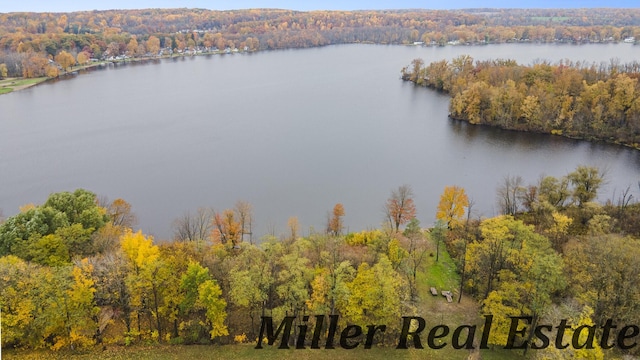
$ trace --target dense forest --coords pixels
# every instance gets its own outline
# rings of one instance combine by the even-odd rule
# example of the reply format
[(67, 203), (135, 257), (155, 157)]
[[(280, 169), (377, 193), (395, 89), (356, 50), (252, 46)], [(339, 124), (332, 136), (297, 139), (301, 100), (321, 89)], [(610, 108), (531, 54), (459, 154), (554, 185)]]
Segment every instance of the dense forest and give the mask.
[(218, 11), (198, 9), (147, 9), (129, 10), (90, 11), (67, 13), (0, 13), (0, 77), (54, 77), (75, 63), (85, 64), (93, 59), (152, 57), (161, 55), (221, 51), (249, 51), (309, 47), (348, 43), (405, 44), (445, 45), (449, 44), (481, 44), (515, 42), (556, 42), (571, 43), (616, 42), (640, 37), (640, 9), (556, 9), (552, 10), (484, 9), (448, 11), (423, 10), (347, 11), (316, 11), (304, 12), (269, 9)]
[(464, 120), (474, 124), (485, 124), (513, 130), (547, 133), (591, 140), (601, 140), (640, 148), (640, 85), (638, 81), (640, 74), (640, 62), (622, 64), (614, 59), (607, 63), (598, 64), (564, 61), (554, 64), (543, 61), (528, 66), (520, 65), (511, 60), (474, 61), (470, 56), (464, 55), (449, 61), (444, 60), (431, 63), (425, 67), (422, 59), (414, 59), (411, 65), (401, 70), (403, 79), (449, 93), (451, 97), (450, 114), (451, 118)]
[[(563, 177), (546, 176), (532, 184), (525, 184), (520, 177), (507, 177), (496, 188), (496, 198), (503, 215), (491, 218), (475, 218), (472, 214), (473, 200), (462, 187), (446, 186), (437, 205), (437, 225), (428, 229), (421, 228), (411, 186), (403, 185), (392, 191), (383, 205), (385, 217), (381, 228), (345, 234), (347, 210), (339, 203), (329, 212), (325, 229), (303, 235), (295, 216), (287, 222), (288, 233), (279, 237), (265, 236), (257, 244), (251, 234), (252, 205), (239, 201), (235, 208), (218, 212), (203, 208), (174, 220), (175, 240), (157, 245), (150, 236), (134, 230), (136, 219), (129, 203), (122, 199), (107, 201), (86, 190), (53, 194), (41, 205), (26, 204), (17, 215), (7, 218), (0, 226), (0, 282), (4, 348), (91, 349), (100, 346), (140, 344), (254, 343), (259, 334), (261, 315), (273, 316), (278, 322), (286, 316), (295, 317), (294, 340), (304, 320), (313, 329), (314, 315), (340, 315), (340, 325), (386, 324), (386, 331), (373, 335), (376, 346), (396, 346), (403, 316), (425, 316), (423, 304), (432, 299), (425, 288), (436, 285), (443, 275), (429, 271), (436, 263), (448, 261), (456, 273), (451, 290), (453, 300), (472, 299), (472, 312), (465, 315), (469, 324), (479, 324), (483, 315), (494, 315), (488, 345), (505, 347), (510, 329), (508, 316), (529, 316), (535, 324), (566, 324), (565, 338), (579, 342), (563, 350), (550, 346), (528, 353), (535, 358), (595, 358), (639, 352), (629, 327), (640, 323), (640, 291), (635, 284), (640, 268), (636, 260), (640, 255), (640, 206), (627, 191), (603, 204), (593, 202), (606, 177), (598, 168), (581, 166)], [(541, 337), (530, 331), (519, 338), (520, 343), (535, 335), (531, 343), (542, 348)], [(547, 340), (563, 342), (549, 331)], [(603, 332), (607, 321), (614, 326)], [(310, 337), (301, 345), (309, 346)]]

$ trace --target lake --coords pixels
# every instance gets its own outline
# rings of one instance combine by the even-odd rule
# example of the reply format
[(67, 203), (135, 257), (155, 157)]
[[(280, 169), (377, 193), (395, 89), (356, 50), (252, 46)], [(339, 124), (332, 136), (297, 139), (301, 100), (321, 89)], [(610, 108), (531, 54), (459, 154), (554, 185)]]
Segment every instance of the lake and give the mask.
[(531, 184), (542, 175), (564, 176), (582, 164), (607, 169), (607, 183), (600, 192), (600, 200), (615, 198), (629, 185), (637, 199), (640, 176), (640, 152), (617, 146), (573, 140), (552, 136), (518, 133), (469, 125), (448, 119), (448, 96), (399, 80), (400, 69), (419, 56), (427, 63), (468, 53), (476, 59), (509, 58), (528, 64), (537, 59), (601, 62), (616, 57), (623, 63), (640, 58), (640, 47), (629, 44), (571, 45), (510, 44), (481, 46), (415, 47), (368, 45), (346, 45), (307, 49), (169, 59), (143, 64), (114, 65), (0, 97), (0, 208), (7, 217), (15, 214), (23, 203), (42, 204), (50, 193), (84, 188), (111, 199), (121, 197), (131, 203), (142, 230), (158, 239), (172, 238), (172, 222), (187, 211), (195, 212), (198, 207), (231, 208), (240, 199), (253, 204), (256, 235), (285, 233), (289, 216), (297, 216), (305, 235), (312, 228), (323, 231), (328, 213), (338, 201), (345, 206), (345, 225), (351, 232), (380, 226), (384, 219), (383, 206), (391, 191), (404, 184), (412, 185), (420, 222), (425, 226), (433, 223), (440, 194), (447, 185), (463, 186), (475, 203), (473, 217), (497, 215), (496, 189), (506, 175), (518, 175)]

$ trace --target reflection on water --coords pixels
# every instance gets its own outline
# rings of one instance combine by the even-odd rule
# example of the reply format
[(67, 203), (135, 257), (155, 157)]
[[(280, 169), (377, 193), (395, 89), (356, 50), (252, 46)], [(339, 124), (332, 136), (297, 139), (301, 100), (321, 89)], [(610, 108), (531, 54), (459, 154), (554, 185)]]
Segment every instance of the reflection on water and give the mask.
[(139, 63), (115, 64), (0, 97), (0, 205), (5, 215), (12, 215), (25, 203), (42, 203), (50, 193), (82, 187), (113, 199), (121, 196), (132, 204), (144, 231), (165, 239), (170, 237), (172, 220), (199, 207), (232, 208), (238, 199), (254, 204), (256, 234), (284, 231), (289, 216), (297, 216), (303, 228), (323, 229), (327, 212), (338, 202), (344, 203), (346, 227), (353, 231), (379, 226), (383, 219), (382, 207), (391, 190), (405, 183), (413, 186), (420, 222), (432, 224), (440, 194), (447, 185), (463, 186), (476, 204), (474, 217), (495, 215), (495, 189), (506, 175), (520, 175), (530, 184), (544, 174), (562, 177), (581, 163), (606, 168), (609, 182), (600, 194), (603, 200), (640, 180), (640, 152), (625, 148), (546, 135), (521, 133), (471, 125), (448, 118), (448, 96), (401, 81), (398, 72), (414, 58), (423, 57), (427, 62), (469, 53), (477, 59), (504, 57), (527, 63), (539, 58), (603, 61), (614, 55), (625, 61), (639, 57), (640, 47), (619, 45), (569, 46), (520, 44), (511, 46), (454, 47), (434, 48), (354, 45), (221, 56), (183, 57)]

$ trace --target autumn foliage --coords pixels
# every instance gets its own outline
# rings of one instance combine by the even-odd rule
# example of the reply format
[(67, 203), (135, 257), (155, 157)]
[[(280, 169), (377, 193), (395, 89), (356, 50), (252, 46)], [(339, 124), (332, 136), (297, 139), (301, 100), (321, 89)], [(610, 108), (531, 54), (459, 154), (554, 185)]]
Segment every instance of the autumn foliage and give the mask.
[(402, 185), (397, 190), (393, 190), (391, 195), (388, 199), (385, 206), (385, 212), (391, 226), (398, 232), (400, 226), (407, 223), (416, 216), (416, 207), (413, 198), (413, 191), (409, 185)]
[(502, 60), (474, 61), (468, 54), (449, 61), (436, 61), (422, 68), (416, 59), (413, 67), (402, 70), (404, 79), (447, 92), (451, 95), (450, 116), (455, 119), (465, 120), (472, 124), (485, 124), (511, 130), (538, 132), (585, 139), (609, 141), (637, 147), (640, 142), (640, 74), (640, 62), (621, 64), (615, 60), (602, 64), (563, 61), (556, 64), (542, 62), (527, 66), (518, 64), (512, 60)]
[(343, 221), (343, 217), (345, 214), (344, 206), (340, 203), (337, 203), (334, 207), (329, 219), (327, 229), (329, 233), (335, 236), (340, 235), (344, 226)]
[[(618, 202), (594, 203), (604, 175), (597, 169), (583, 165), (561, 179), (546, 176), (529, 186), (518, 180), (507, 181), (512, 192), (497, 191), (498, 199), (506, 193), (516, 201), (511, 214), (487, 218), (468, 218), (464, 226), (457, 226), (469, 205), (466, 193), (460, 186), (446, 186), (439, 203), (436, 227), (423, 229), (418, 221), (411, 189), (407, 184), (393, 191), (385, 203), (391, 226), (342, 235), (344, 208), (339, 202), (330, 214), (336, 231), (301, 235), (297, 218), (292, 217), (283, 236), (265, 235), (258, 246), (241, 240), (251, 216), (249, 203), (242, 202), (220, 213), (204, 209), (183, 219), (178, 226), (192, 231), (172, 242), (155, 243), (153, 237), (132, 229), (131, 206), (122, 199), (98, 202), (94, 194), (85, 190), (52, 194), (43, 205), (30, 204), (0, 224), (0, 303), (3, 319), (2, 348), (46, 348), (54, 350), (94, 349), (98, 344), (226, 344), (258, 337), (262, 313), (278, 319), (294, 315), (296, 327), (309, 314), (334, 314), (349, 325), (387, 324), (385, 332), (377, 334), (374, 342), (394, 345), (400, 331), (399, 317), (441, 300), (437, 307), (448, 306), (445, 299), (430, 296), (429, 285), (446, 284), (458, 296), (468, 297), (465, 317), (475, 319), (473, 313), (494, 315), (488, 343), (504, 347), (511, 327), (510, 316), (529, 316), (539, 324), (556, 324), (561, 318), (572, 321), (566, 333), (574, 334), (578, 326), (592, 326), (617, 316), (620, 323), (634, 324), (640, 321), (637, 283), (640, 232), (631, 225), (640, 219), (640, 205), (624, 193)], [(550, 358), (590, 357), (601, 360), (604, 350), (596, 346), (592, 349), (543, 350), (538, 354)], [(639, 349), (620, 349), (626, 354), (635, 354)], [(451, 315), (462, 305), (450, 304)], [(406, 225), (403, 232), (396, 231), (396, 226)]]
[[(44, 67), (35, 63), (37, 58), (47, 60), (65, 52), (71, 54), (78, 63), (84, 64), (85, 56), (76, 59), (82, 53), (96, 59), (126, 56), (135, 58), (159, 56), (161, 49), (166, 56), (170, 53), (193, 54), (196, 49), (205, 51), (226, 50), (253, 51), (292, 48), (303, 48), (348, 43), (402, 44), (419, 44), (444, 46), (449, 43), (478, 44), (517, 42), (539, 42), (588, 43), (618, 42), (631, 37), (640, 38), (639, 9), (492, 9), (447, 11), (421, 10), (312, 11), (306, 12), (272, 9), (258, 9), (223, 11), (215, 11), (200, 9), (143, 9), (135, 10), (86, 11), (67, 13), (0, 13), (0, 64), (6, 64), (11, 76), (33, 76), (37, 73), (46, 73)], [(22, 61), (31, 58), (26, 64), (30, 68), (24, 71)], [(60, 63), (64, 70), (68, 65)]]
[(451, 228), (458, 226), (465, 214), (466, 209), (469, 205), (469, 201), (464, 189), (458, 186), (446, 186), (441, 196), (437, 209), (436, 218), (443, 221)]

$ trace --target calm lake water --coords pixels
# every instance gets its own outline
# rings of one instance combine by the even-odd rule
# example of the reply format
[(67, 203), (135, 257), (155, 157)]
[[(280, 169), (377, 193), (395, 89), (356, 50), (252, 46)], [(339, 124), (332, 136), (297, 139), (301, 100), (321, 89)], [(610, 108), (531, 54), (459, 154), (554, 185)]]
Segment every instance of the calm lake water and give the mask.
[(621, 147), (570, 140), (557, 137), (507, 132), (448, 120), (448, 96), (399, 80), (400, 69), (418, 56), (428, 62), (470, 53), (475, 59), (510, 58), (526, 64), (537, 59), (607, 61), (614, 57), (625, 63), (640, 58), (640, 46), (620, 44), (582, 46), (517, 44), (488, 46), (435, 48), (363, 45), (330, 46), (322, 48), (162, 60), (156, 63), (112, 66), (0, 97), (0, 207), (6, 217), (17, 213), (19, 205), (44, 202), (50, 193), (85, 188), (110, 199), (121, 197), (132, 204), (142, 230), (163, 240), (172, 237), (172, 221), (187, 211), (193, 212), (199, 207), (230, 208), (240, 199), (253, 204), (256, 235), (285, 232), (288, 217), (297, 215), (302, 229), (323, 229), (328, 211), (338, 202), (344, 203), (347, 230), (356, 231), (379, 226), (383, 219), (383, 205), (392, 190), (404, 184), (412, 185), (422, 225), (432, 224), (440, 194), (447, 185), (461, 185), (475, 202), (474, 216), (496, 215), (496, 189), (506, 175), (520, 175), (529, 184), (543, 175), (563, 176), (582, 163), (606, 169), (608, 182), (601, 192), (600, 200), (613, 198), (630, 184), (637, 199), (640, 176), (640, 152)]

